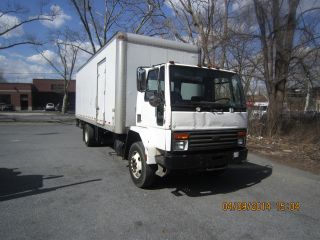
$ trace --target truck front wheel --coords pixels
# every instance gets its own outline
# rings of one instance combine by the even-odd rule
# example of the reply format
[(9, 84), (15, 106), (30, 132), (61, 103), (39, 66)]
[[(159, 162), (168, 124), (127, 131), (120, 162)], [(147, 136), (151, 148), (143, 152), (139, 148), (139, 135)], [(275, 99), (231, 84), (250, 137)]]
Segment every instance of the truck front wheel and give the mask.
[(95, 144), (94, 128), (90, 125), (89, 124), (85, 124), (84, 128), (83, 129), (83, 137), (85, 144), (89, 147), (94, 146)]
[(151, 186), (154, 181), (155, 177), (155, 170), (153, 166), (146, 163), (145, 151), (142, 142), (137, 142), (133, 144), (130, 148), (128, 160), (129, 160), (129, 169), (132, 180), (137, 187), (141, 188), (145, 188)]

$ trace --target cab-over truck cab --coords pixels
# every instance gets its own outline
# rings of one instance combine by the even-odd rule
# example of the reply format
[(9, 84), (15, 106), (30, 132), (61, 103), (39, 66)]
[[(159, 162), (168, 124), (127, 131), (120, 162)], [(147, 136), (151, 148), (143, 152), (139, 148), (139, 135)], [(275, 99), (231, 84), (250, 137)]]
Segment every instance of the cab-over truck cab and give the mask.
[(211, 169), (222, 169), (233, 163), (241, 163), (246, 160), (247, 154), (246, 141), (247, 119), (245, 100), (241, 83), (239, 77), (235, 72), (206, 67), (187, 65), (171, 62), (148, 67), (138, 67), (137, 74), (136, 125), (129, 128), (124, 147), (124, 157), (129, 160), (129, 169), (133, 182), (139, 187), (146, 187), (152, 185), (155, 175), (164, 176), (171, 170), (184, 169), (204, 170)]

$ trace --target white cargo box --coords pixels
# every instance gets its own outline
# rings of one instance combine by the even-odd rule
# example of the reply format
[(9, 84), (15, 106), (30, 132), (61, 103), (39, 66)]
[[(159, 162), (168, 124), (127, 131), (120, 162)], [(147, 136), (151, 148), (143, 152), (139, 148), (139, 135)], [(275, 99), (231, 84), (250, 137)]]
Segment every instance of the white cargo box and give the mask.
[(193, 45), (151, 37), (127, 33), (117, 33), (114, 37), (82, 66), (79, 70), (76, 77), (76, 118), (93, 124), (113, 132), (120, 134), (126, 133), (127, 128), (136, 124), (136, 118), (135, 114), (137, 90), (136, 85), (136, 71), (139, 66), (150, 66), (171, 61), (187, 64), (194, 65), (198, 64), (199, 59), (199, 48)]

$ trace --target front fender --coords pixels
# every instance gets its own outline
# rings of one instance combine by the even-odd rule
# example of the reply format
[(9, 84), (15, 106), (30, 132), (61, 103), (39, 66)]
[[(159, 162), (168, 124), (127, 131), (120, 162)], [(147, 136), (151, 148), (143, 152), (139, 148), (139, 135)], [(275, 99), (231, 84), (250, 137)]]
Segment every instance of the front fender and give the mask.
[[(147, 157), (147, 164), (156, 164), (155, 156), (160, 154), (157, 148), (162, 146), (156, 143), (159, 142), (159, 139), (157, 139), (157, 135), (153, 129), (145, 128), (137, 126), (132, 126), (131, 128), (130, 126), (130, 131), (132, 131), (138, 134), (143, 144), (145, 149), (145, 153)], [(165, 142), (165, 139), (162, 140)]]

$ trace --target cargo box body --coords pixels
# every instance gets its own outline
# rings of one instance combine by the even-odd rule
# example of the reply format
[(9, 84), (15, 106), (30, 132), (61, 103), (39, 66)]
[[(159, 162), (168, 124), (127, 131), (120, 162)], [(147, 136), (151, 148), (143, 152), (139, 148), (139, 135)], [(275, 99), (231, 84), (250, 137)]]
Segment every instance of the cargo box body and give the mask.
[(124, 33), (117, 33), (113, 38), (81, 67), (76, 76), (76, 118), (95, 125), (118, 134), (125, 134), (128, 127), (136, 125), (136, 100), (137, 96), (136, 79), (136, 71), (139, 66), (150, 66), (171, 61), (180, 62), (185, 64), (196, 65), (199, 61), (199, 49), (195, 46), (162, 39), (148, 37), (134, 34)]

